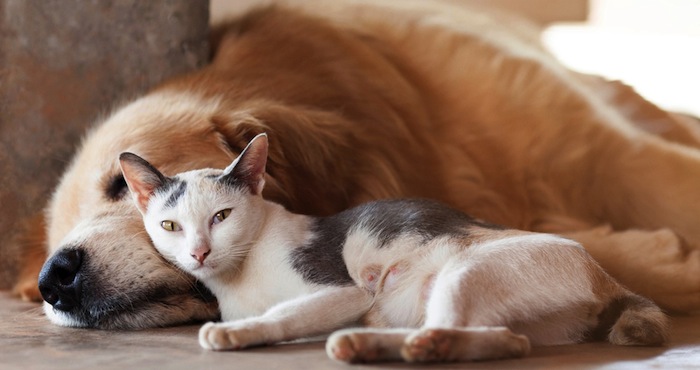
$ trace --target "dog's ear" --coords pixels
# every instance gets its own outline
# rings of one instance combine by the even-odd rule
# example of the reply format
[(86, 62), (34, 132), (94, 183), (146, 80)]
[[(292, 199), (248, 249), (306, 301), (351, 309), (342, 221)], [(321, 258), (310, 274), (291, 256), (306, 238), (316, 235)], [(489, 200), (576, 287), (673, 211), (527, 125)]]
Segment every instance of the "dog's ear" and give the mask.
[(260, 119), (256, 116), (260, 115), (262, 108), (252, 108), (225, 115), (218, 115), (211, 118), (212, 126), (227, 149), (234, 153), (240, 153), (254, 137), (263, 133), (267, 135), (268, 146), (264, 193), (266, 199), (282, 204), (289, 208), (300, 209), (294, 206), (294, 187), (290, 183), (290, 174), (294, 174), (283, 151), (284, 146), (280, 136), (275, 134), (271, 126), (276, 126), (274, 121), (270, 126), (269, 120)]
[(257, 195), (261, 194), (264, 186), (264, 178), (268, 152), (268, 139), (266, 134), (262, 133), (254, 137), (241, 153), (224, 171), (220, 178), (224, 183), (238, 184), (242, 184), (249, 188), (252, 194)]
[[(215, 131), (219, 133), (227, 146), (232, 150), (239, 153), (256, 137), (261, 134), (270, 132), (270, 128), (252, 114), (255, 112), (236, 112), (229, 115), (218, 115), (210, 118)], [(268, 141), (271, 139), (268, 136)]]
[[(282, 105), (265, 101), (253, 102), (231, 114), (218, 116), (211, 119), (215, 131), (226, 145), (233, 153), (240, 153), (251, 139), (261, 133), (267, 133), (269, 142), (264, 193), (266, 199), (278, 203), (295, 212), (319, 215), (333, 214), (350, 206), (347, 202), (350, 198), (347, 189), (355, 189), (352, 181), (363, 166), (371, 166), (376, 165), (365, 160), (353, 143), (346, 140), (350, 135), (340, 135), (338, 128), (353, 128), (353, 124), (335, 112), (325, 112), (303, 107)], [(344, 184), (336, 186), (328, 186), (328, 184)]]
[(119, 160), (122, 173), (138, 209), (142, 214), (146, 214), (148, 202), (157, 189), (166, 183), (167, 178), (148, 162), (137, 155), (128, 152), (120, 153)]

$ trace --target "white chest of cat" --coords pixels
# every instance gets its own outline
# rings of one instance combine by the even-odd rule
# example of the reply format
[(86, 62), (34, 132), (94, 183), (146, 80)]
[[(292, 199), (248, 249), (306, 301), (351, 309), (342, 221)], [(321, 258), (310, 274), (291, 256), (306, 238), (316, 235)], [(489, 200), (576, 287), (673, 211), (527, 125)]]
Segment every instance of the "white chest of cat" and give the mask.
[(273, 228), (285, 230), (283, 233), (267, 232), (260, 235), (255, 247), (250, 249), (247, 255), (236, 268), (229, 268), (205, 280), (205, 285), (217, 296), (223, 321), (230, 321), (260, 315), (276, 304), (315, 292), (322, 287), (304, 281), (300, 274), (293, 269), (289, 261), (292, 251), (308, 237), (306, 231), (307, 218), (286, 214), (281, 207), (275, 205), (268, 208), (269, 217), (264, 222), (275, 222)]

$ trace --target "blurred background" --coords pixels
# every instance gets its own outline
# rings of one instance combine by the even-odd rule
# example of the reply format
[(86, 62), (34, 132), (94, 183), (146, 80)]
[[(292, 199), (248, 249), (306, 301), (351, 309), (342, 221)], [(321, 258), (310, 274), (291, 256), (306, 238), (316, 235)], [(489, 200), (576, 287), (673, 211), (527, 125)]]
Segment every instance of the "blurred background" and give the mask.
[[(700, 31), (700, 0), (442, 0), (457, 3), (469, 3), (499, 8), (526, 16), (544, 28), (543, 41), (564, 64), (578, 71), (601, 75), (610, 79), (620, 80), (633, 87), (646, 98), (664, 108), (700, 116)], [(235, 13), (259, 4), (274, 2), (274, 0), (211, 0), (210, 12), (212, 21), (216, 21), (228, 14)], [(308, 0), (285, 0), (291, 3), (303, 2)]]
[(634, 87), (641, 95), (664, 108), (700, 116), (700, 0), (588, 0), (588, 10), (586, 20), (582, 22), (566, 22), (556, 21), (548, 25), (543, 34), (543, 41), (561, 61), (572, 69), (620, 80)]

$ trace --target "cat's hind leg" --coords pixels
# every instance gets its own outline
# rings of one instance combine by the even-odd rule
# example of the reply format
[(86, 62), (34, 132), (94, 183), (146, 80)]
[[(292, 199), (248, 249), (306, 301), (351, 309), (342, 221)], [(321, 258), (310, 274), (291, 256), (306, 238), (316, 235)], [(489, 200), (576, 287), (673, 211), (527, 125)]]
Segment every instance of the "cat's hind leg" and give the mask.
[(402, 359), (409, 362), (476, 361), (527, 356), (531, 348), (529, 339), (525, 336), (516, 334), (506, 327), (498, 326), (490, 326), (499, 322), (493, 322), (474, 325), (473, 316), (482, 316), (479, 311), (483, 304), (476, 304), (483, 298), (478, 296), (484, 292), (476, 288), (476, 296), (471, 296), (471, 283), (479, 284), (479, 279), (473, 278), (484, 274), (466, 259), (458, 258), (450, 260), (435, 277), (426, 305), (424, 326), (407, 337), (401, 350)]
[[(348, 329), (335, 332), (327, 341), (326, 349), (329, 357), (339, 361), (355, 363), (360, 362), (394, 361), (423, 362), (464, 361), (485, 360), (525, 356), (529, 351), (531, 346), (527, 337), (515, 334), (505, 327), (469, 327), (469, 291), (464, 289), (464, 284), (470, 280), (470, 265), (462, 258), (448, 262), (434, 278), (428, 292), (415, 292), (428, 295), (424, 323), (422, 329), (390, 329), (370, 328)], [(398, 290), (386, 289), (391, 284), (385, 281), (383, 295), (376, 302), (383, 302), (385, 308), (394, 306), (389, 303), (397, 297), (403, 297)], [(394, 285), (403, 280), (398, 280)]]
[(478, 328), (436, 328), (414, 329), (387, 329), (367, 328), (345, 329), (333, 333), (326, 342), (326, 352), (331, 359), (349, 363), (364, 363), (386, 361), (428, 362), (466, 361), (487, 360), (505, 358), (520, 357), (529, 353), (530, 347), (528, 339), (524, 336), (515, 334), (503, 327), (482, 327)]

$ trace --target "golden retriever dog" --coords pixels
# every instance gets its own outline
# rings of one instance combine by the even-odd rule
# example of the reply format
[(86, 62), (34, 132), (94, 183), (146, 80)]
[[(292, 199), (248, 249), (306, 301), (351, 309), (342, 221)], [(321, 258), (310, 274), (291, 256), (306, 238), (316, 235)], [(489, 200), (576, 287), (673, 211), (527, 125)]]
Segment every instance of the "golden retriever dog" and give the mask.
[[(213, 33), (214, 50), (211, 64), (199, 71), (170, 81), (119, 109), (89, 133), (57, 187), (43, 220), (37, 220), (26, 250), (40, 255), (43, 244), (48, 246), (48, 259), (35, 283), (42, 257), (31, 258), (15, 291), (29, 298), (43, 296), (47, 317), (57, 325), (104, 328), (141, 328), (217, 318), (216, 299), (191, 277), (165, 262), (153, 248), (119, 171), (118, 154), (127, 151), (138, 154), (168, 175), (201, 167), (224, 168), (256, 134), (267, 132), (272, 148), (266, 174), (266, 196), (295, 212), (318, 215), (330, 214), (370, 200), (400, 197), (418, 197), (438, 199), (488, 222), (525, 230), (560, 234), (578, 240), (607, 271), (629, 288), (649, 297), (666, 309), (682, 311), (700, 310), (700, 158), (698, 129), (691, 120), (659, 110), (623, 85), (568, 71), (539, 45), (537, 32), (521, 21), (468, 8), (434, 2), (319, 1), (311, 6), (262, 8), (224, 24)], [(46, 236), (39, 228), (46, 223)]]

